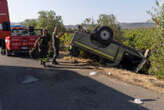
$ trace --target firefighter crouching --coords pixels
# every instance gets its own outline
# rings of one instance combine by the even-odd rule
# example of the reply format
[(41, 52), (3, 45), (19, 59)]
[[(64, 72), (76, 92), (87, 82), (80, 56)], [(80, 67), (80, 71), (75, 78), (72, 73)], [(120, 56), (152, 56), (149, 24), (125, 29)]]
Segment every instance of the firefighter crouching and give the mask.
[(36, 40), (34, 47), (38, 49), (40, 60), (40, 64), (44, 66), (45, 68), (47, 59), (49, 47), (50, 36), (48, 32), (48, 30), (44, 29), (43, 28), (41, 37)]

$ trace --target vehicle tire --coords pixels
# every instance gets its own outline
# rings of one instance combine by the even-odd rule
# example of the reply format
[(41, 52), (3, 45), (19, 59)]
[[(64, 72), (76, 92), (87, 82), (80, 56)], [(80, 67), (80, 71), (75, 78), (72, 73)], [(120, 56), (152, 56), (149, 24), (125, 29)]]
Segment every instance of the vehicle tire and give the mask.
[(12, 52), (11, 51), (6, 49), (6, 54), (7, 56), (11, 56), (12, 54)]
[(111, 42), (113, 39), (113, 33), (112, 29), (106, 26), (101, 26), (103, 27), (99, 27), (94, 30), (94, 33), (91, 39), (94, 40), (98, 41), (100, 43), (105, 46), (108, 46)]
[(72, 47), (70, 50), (70, 55), (74, 57), (78, 57), (80, 54), (80, 52), (79, 48), (75, 47)]

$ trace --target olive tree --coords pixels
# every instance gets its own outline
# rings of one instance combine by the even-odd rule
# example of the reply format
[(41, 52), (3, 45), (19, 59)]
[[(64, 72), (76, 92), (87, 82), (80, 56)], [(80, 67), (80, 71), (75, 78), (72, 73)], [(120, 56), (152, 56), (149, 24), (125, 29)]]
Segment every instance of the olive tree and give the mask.
[(52, 11), (41, 11), (39, 12), (38, 25), (39, 28), (47, 28), (50, 32), (51, 33), (52, 33), (55, 26), (58, 25), (61, 31), (62, 30), (63, 32), (64, 28), (63, 21), (62, 22), (62, 17), (61, 16), (57, 16), (55, 12), (51, 10)]
[(53, 31), (53, 30), (56, 25), (58, 25), (61, 31), (64, 31), (64, 26), (63, 21), (61, 16), (55, 15), (57, 14), (53, 11), (51, 10), (49, 11), (42, 11), (38, 12), (39, 15), (37, 19), (27, 19), (23, 22), (20, 24), (27, 26), (34, 26), (35, 28), (39, 28), (39, 29), (43, 28), (47, 28), (50, 32), (51, 35)]
[(25, 21), (20, 24), (27, 26), (28, 28), (28, 26), (32, 26), (37, 27), (37, 20), (35, 19), (26, 19)]
[(91, 31), (96, 27), (96, 25), (93, 18), (88, 17), (87, 19), (86, 17), (82, 24), (82, 26)]

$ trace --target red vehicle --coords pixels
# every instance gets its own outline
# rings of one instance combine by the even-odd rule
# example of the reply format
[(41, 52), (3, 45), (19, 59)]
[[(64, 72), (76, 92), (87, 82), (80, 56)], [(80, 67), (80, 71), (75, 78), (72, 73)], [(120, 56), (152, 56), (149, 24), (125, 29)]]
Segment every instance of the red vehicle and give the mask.
[(41, 34), (41, 30), (39, 29), (29, 29), (21, 27), (20, 28), (18, 27), (16, 28), (14, 28), (10, 31), (12, 31), (11, 35), (5, 37), (6, 53), (9, 56), (13, 54), (11, 53), (16, 53), (18, 52), (21, 53), (19, 52), (24, 53), (28, 53), (31, 48), (33, 47), (35, 42)]
[(0, 0), (0, 45), (2, 48), (1, 53), (4, 54), (10, 55), (14, 52), (26, 52), (33, 47), (34, 43), (39, 36), (40, 36), (41, 32), (40, 30), (29, 29), (21, 27), (15, 27), (11, 29), (10, 24), (9, 14), (8, 9), (8, 5), (7, 0)]
[(5, 37), (10, 35), (11, 34), (10, 27), (10, 22), (8, 9), (8, 5), (7, 0), (0, 0), (0, 44), (2, 47), (3, 50), (5, 47)]

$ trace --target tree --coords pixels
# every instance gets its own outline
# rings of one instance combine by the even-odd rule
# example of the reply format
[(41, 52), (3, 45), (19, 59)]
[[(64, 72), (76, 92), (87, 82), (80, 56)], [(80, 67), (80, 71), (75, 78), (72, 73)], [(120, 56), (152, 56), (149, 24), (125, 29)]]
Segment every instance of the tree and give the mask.
[(96, 25), (94, 21), (94, 19), (89, 17), (90, 18), (85, 18), (85, 19), (82, 24), (82, 26), (91, 31), (96, 27)]
[(88, 26), (91, 25), (91, 18), (85, 18), (84, 22), (82, 23), (84, 26)]
[(151, 62), (151, 67), (152, 67), (150, 71), (153, 73), (156, 73), (159, 79), (160, 78), (164, 78), (164, 4), (159, 5), (161, 4), (157, 1), (159, 0), (156, 0), (156, 5), (155, 9), (154, 7), (152, 11), (148, 11), (148, 12), (151, 16), (153, 21), (155, 22), (160, 33), (160, 35), (156, 37), (155, 41), (157, 41), (154, 44), (152, 51), (151, 60), (150, 58)]
[(37, 27), (37, 23), (38, 23), (36, 19), (26, 19), (25, 21), (20, 24), (27, 26), (28, 28), (28, 26), (32, 26)]
[(41, 11), (37, 13), (39, 14), (38, 22), (38, 27), (41, 28), (47, 28), (47, 25), (48, 21), (47, 23), (48, 18), (47, 13), (46, 11)]
[(40, 29), (45, 28), (49, 30), (51, 35), (53, 31), (55, 26), (58, 25), (58, 26), (62, 32), (63, 31), (65, 30), (62, 18), (61, 16), (57, 16), (55, 12), (51, 10), (49, 11), (42, 11), (38, 12), (39, 16), (37, 19), (27, 19), (23, 22), (20, 24), (27, 26), (27, 27), (29, 26), (33, 26)]
[(97, 20), (98, 25), (103, 26), (107, 26), (111, 27), (114, 33), (114, 38), (117, 40), (121, 41), (122, 40), (121, 35), (122, 35), (121, 28), (119, 24), (116, 19), (116, 17), (112, 14), (108, 15), (106, 14), (102, 14), (98, 17), (100, 18)]
[(63, 32), (64, 28), (63, 21), (62, 22), (62, 17), (61, 16), (57, 16), (55, 12), (51, 10), (52, 11), (40, 11), (39, 14), (38, 23), (38, 27), (43, 28), (47, 28), (50, 32), (51, 34), (53, 31), (55, 26), (58, 25), (61, 31), (62, 30)]

